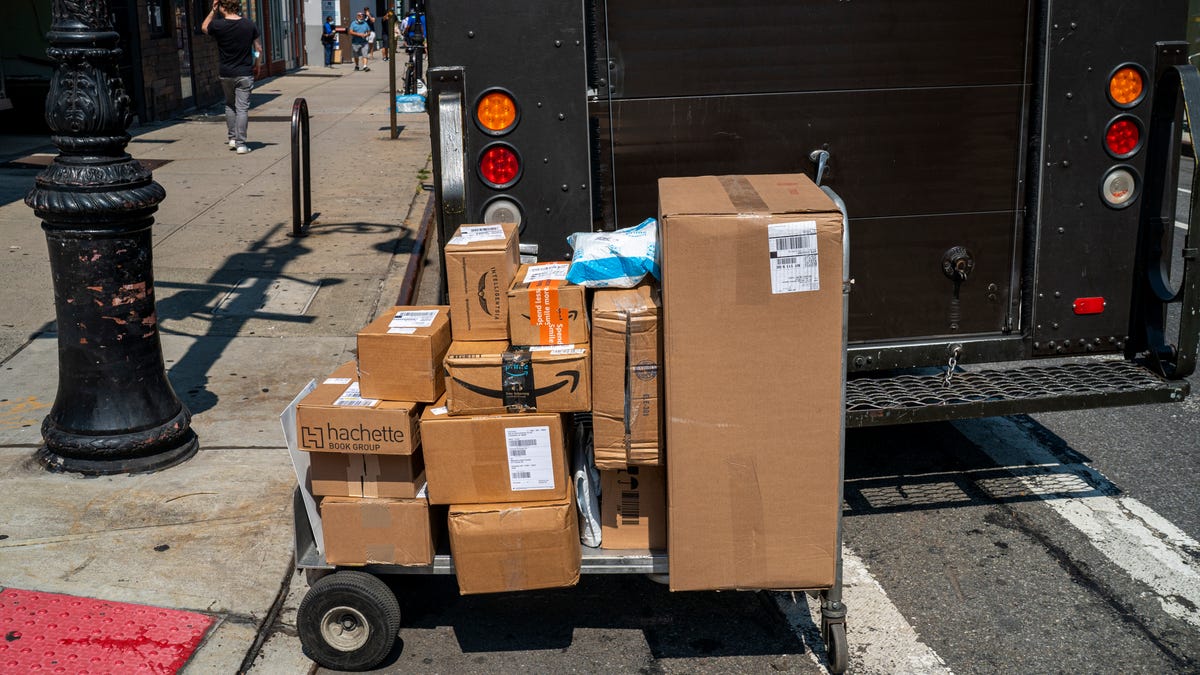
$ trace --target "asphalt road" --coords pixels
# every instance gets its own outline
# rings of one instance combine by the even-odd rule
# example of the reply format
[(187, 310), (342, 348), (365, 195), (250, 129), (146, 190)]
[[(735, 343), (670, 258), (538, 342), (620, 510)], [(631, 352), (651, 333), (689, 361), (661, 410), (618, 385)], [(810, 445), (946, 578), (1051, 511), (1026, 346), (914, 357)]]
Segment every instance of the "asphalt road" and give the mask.
[[(1182, 403), (856, 430), (847, 434), (845, 534), (850, 671), (859, 673), (1200, 672), (1200, 452), (1200, 394)], [(400, 643), (380, 673), (613, 672), (825, 672), (809, 597), (782, 593), (672, 593), (643, 577), (585, 577), (576, 589), (482, 597), (459, 598), (452, 578), (393, 578), (405, 617)], [(1187, 222), (1187, 192), (1180, 192), (1179, 223)], [(1180, 184), (1190, 190), (1192, 169), (1184, 164)], [(1176, 226), (1176, 245), (1182, 245), (1184, 229)]]

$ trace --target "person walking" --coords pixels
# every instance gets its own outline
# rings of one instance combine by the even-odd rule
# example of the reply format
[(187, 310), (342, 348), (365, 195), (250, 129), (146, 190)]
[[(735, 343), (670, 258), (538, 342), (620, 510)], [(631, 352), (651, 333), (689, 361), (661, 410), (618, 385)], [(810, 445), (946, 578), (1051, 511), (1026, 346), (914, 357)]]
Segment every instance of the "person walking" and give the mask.
[(324, 62), (326, 68), (333, 68), (333, 55), (337, 40), (332, 16), (327, 16), (324, 21), (321, 42), (324, 48)]
[(380, 27), (377, 37), (380, 38), (381, 46), (382, 58), (384, 62), (389, 62), (389, 51), (391, 34), (389, 30), (394, 20), (394, 16), (393, 12), (389, 10), (379, 21)]
[(367, 53), (367, 60), (368, 64), (371, 62), (373, 53), (376, 48), (376, 23), (375, 18), (368, 7), (364, 7), (363, 11), (364, 15), (364, 20), (368, 26), (368, 31), (367, 42), (368, 46)]
[(369, 71), (370, 69), (367, 63), (369, 26), (364, 20), (364, 13), (360, 11), (356, 13), (356, 19), (350, 25), (348, 31), (352, 37), (351, 45), (353, 54), (355, 61), (355, 71)]
[(250, 150), (246, 143), (250, 95), (254, 80), (254, 71), (261, 53), (260, 34), (255, 23), (241, 16), (241, 0), (214, 0), (211, 11), (202, 23), (201, 30), (216, 40), (219, 54), (219, 76), (225, 99), (228, 145), (239, 154), (247, 154)]

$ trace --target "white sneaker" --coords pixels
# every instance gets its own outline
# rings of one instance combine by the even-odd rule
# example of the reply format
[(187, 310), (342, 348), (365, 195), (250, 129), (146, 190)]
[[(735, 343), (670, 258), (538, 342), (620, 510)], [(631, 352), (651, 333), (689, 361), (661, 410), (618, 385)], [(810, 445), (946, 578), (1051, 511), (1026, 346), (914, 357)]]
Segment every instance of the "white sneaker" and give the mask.
[(237, 145), (237, 141), (233, 139), (229, 139), (228, 141), (228, 145), (230, 150), (236, 149)]
[(250, 151), (249, 147), (245, 145), (236, 146), (236, 152), (240, 155), (244, 154), (248, 154)]

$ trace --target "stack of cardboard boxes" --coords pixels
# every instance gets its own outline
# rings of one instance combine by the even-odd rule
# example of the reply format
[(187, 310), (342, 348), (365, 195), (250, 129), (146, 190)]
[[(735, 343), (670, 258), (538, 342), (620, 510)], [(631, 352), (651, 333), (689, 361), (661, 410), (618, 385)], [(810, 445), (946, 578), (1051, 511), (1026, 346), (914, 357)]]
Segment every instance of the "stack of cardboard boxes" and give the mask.
[(568, 586), (577, 582), (582, 557), (569, 446), (573, 413), (592, 412), (595, 464), (601, 475), (601, 548), (670, 551), (671, 589), (756, 588), (824, 588), (833, 584), (840, 482), (841, 398), (844, 344), (841, 215), (826, 196), (803, 176), (709, 177), (660, 181), (663, 292), (651, 281), (630, 289), (585, 289), (566, 282), (568, 263), (520, 264), (516, 225), (462, 226), (445, 246), (448, 307), (393, 307), (358, 333), (358, 362), (342, 366), (299, 403), (297, 415), (301, 448), (312, 453), (312, 491), (320, 496), (327, 560), (336, 565), (430, 565), (442, 531), (446, 530), (462, 594)]

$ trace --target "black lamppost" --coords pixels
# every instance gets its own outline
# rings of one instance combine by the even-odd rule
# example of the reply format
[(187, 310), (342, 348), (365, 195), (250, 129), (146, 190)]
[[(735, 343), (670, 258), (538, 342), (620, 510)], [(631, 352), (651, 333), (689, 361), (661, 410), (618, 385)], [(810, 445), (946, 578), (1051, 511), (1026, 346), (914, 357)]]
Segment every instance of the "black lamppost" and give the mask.
[(118, 36), (111, 24), (107, 0), (52, 0), (52, 23), (47, 54), (57, 64), (47, 98), (46, 119), (61, 154), (39, 176), (25, 200), (43, 222), (55, 292), (59, 356), (59, 386), (54, 405), (42, 425), (44, 443), (35, 456), (48, 469), (97, 475), (149, 471), (165, 468), (190, 458), (198, 447), (188, 411), (175, 394), (165, 374), (155, 309), (151, 255), (153, 214), (166, 194), (149, 171), (125, 152), (131, 118), (130, 103), (117, 70)]

